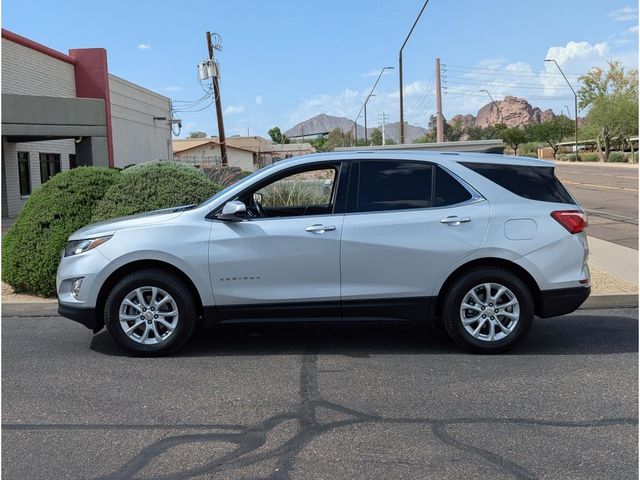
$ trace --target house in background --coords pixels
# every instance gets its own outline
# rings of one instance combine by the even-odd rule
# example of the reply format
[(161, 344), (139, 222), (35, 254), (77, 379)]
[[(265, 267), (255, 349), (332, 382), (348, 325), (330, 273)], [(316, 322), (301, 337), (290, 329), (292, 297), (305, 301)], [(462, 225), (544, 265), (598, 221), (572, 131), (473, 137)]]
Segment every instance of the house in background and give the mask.
[[(251, 171), (283, 159), (316, 152), (315, 148), (308, 143), (277, 144), (260, 136), (232, 136), (226, 138), (228, 160), (229, 166), (241, 168), (246, 171)], [(174, 139), (173, 143), (174, 149), (174, 160), (182, 161), (199, 164), (206, 163), (220, 163), (219, 138), (213, 137), (186, 139)], [(252, 153), (251, 165), (249, 161), (247, 151)]]
[(101, 48), (73, 49), (66, 54), (52, 49), (2, 28), (2, 217), (15, 217), (33, 190), (57, 173), (81, 165), (119, 167), (160, 159), (170, 159), (172, 154), (170, 126), (167, 121), (170, 117), (170, 99), (109, 73), (106, 50)]
[[(173, 160), (188, 163), (199, 166), (205, 164), (221, 165), (221, 159), (220, 144), (218, 140), (214, 138), (196, 138), (192, 139), (173, 139)], [(240, 168), (245, 171), (254, 171), (254, 152), (249, 149), (232, 146), (227, 140), (227, 154), (228, 166)]]

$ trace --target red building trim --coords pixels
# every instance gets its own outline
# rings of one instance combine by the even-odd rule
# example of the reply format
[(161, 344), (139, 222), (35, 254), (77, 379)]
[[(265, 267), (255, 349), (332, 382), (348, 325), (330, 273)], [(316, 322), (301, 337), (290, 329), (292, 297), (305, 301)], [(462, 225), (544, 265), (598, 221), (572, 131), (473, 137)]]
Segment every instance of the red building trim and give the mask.
[(65, 62), (75, 65), (76, 63), (76, 59), (70, 56), (55, 50), (22, 36), (12, 32), (3, 28), (2, 31), (2, 38), (6, 39), (44, 54)]
[(114, 167), (114, 155), (109, 80), (107, 57), (107, 51), (102, 48), (89, 48), (87, 49), (69, 49), (69, 55), (76, 60), (75, 69), (76, 97), (84, 98), (96, 98), (103, 99), (105, 104), (109, 167)]

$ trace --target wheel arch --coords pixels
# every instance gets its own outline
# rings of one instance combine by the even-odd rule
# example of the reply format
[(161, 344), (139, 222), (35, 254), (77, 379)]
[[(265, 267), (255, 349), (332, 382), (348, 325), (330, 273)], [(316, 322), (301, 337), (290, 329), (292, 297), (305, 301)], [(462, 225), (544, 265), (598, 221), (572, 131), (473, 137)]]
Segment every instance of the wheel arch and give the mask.
[(198, 316), (203, 316), (203, 304), (202, 299), (194, 283), (188, 275), (179, 268), (169, 263), (159, 260), (135, 260), (119, 267), (109, 275), (102, 285), (97, 296), (96, 309), (99, 313), (97, 317), (102, 324), (100, 328), (104, 325), (104, 319), (102, 313), (104, 310), (107, 296), (116, 283), (127, 275), (136, 271), (147, 269), (156, 269), (163, 270), (176, 276), (182, 279), (188, 287), (196, 300), (196, 305)]
[(470, 261), (460, 266), (448, 276), (442, 285), (436, 298), (435, 308), (434, 312), (436, 317), (442, 316), (442, 307), (447, 294), (454, 282), (469, 270), (481, 267), (497, 267), (502, 268), (518, 276), (525, 284), (528, 288), (534, 301), (534, 307), (536, 316), (541, 310), (542, 306), (541, 291), (534, 277), (521, 266), (509, 260), (496, 257), (487, 257)]

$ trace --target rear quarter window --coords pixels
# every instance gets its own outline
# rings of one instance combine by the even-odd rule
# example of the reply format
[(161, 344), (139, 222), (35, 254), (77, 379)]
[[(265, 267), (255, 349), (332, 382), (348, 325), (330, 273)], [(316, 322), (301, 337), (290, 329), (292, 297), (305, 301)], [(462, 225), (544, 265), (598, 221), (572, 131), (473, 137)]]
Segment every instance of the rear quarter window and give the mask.
[(512, 165), (466, 162), (459, 163), (502, 187), (519, 196), (532, 200), (557, 203), (575, 204), (574, 200), (555, 175), (553, 167), (536, 167), (524, 165)]

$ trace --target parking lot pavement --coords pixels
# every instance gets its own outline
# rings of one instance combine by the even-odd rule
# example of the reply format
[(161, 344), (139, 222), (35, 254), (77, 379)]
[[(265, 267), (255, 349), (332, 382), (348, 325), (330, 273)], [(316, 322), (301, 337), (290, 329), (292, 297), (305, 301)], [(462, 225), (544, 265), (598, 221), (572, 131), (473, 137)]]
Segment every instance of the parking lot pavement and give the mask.
[(4, 479), (153, 478), (167, 479), (246, 478), (338, 479), (343, 478), (637, 478), (638, 309), (582, 311), (556, 319), (537, 320), (529, 337), (512, 353), (499, 356), (468, 355), (452, 345), (444, 333), (403, 326), (333, 326), (328, 325), (233, 327), (198, 333), (179, 355), (169, 358), (131, 358), (120, 354), (104, 331), (93, 338), (88, 330), (58, 317), (6, 317), (2, 319), (2, 465)]
[(562, 162), (556, 164), (556, 174), (572, 194), (583, 206), (589, 214), (589, 222), (588, 233), (592, 236), (638, 250), (638, 168), (613, 164), (600, 164), (570, 163)]

